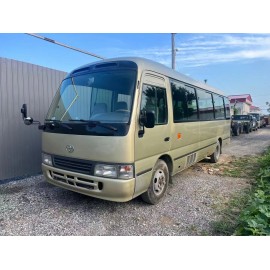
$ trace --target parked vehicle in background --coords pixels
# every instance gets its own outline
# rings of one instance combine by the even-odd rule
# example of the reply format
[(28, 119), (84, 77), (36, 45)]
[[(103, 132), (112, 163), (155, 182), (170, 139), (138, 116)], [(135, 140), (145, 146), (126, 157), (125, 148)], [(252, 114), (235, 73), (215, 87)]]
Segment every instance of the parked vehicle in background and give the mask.
[(237, 136), (239, 136), (242, 132), (243, 134), (243, 123), (240, 121), (236, 119), (234, 119), (234, 116), (236, 115), (232, 115), (231, 118), (231, 131), (232, 135)]
[(257, 131), (258, 130), (258, 126), (259, 124), (256, 118), (257, 117), (252, 116), (252, 127), (253, 131)]
[(262, 117), (261, 115), (260, 119), (261, 127), (266, 127), (266, 121), (263, 115)]
[(255, 117), (258, 123), (258, 128), (261, 128), (262, 127), (262, 123), (260, 114), (258, 113), (249, 113), (249, 115), (251, 115)]
[(250, 115), (232, 115), (232, 119), (234, 122), (241, 123), (242, 129), (243, 132), (248, 133), (252, 131), (253, 127), (253, 117)]
[(269, 120), (269, 116), (264, 116), (265, 124), (268, 125), (269, 125), (270, 121)]

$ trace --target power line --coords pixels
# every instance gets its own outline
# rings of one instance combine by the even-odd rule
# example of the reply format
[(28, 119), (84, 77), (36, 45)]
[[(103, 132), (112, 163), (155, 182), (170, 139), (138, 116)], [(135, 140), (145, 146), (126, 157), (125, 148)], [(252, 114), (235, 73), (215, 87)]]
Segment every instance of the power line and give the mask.
[(26, 33), (26, 34), (43, 40), (49, 42), (53, 43), (60, 46), (66, 47), (66, 48), (74, 50), (91, 56), (101, 59), (105, 59), (104, 57), (88, 52), (77, 48), (66, 45), (62, 43), (61, 43), (49, 38), (41, 36), (31, 33)]

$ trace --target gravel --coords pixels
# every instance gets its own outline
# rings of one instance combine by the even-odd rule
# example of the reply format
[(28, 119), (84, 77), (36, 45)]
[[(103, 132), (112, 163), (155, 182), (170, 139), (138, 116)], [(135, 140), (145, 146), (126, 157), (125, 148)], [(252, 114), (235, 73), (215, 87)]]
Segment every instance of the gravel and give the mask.
[[(158, 235), (168, 236), (199, 235), (214, 235), (212, 222), (219, 219), (219, 209), (228, 201), (231, 196), (249, 185), (248, 179), (233, 178), (215, 175), (210, 175), (201, 171), (198, 166), (194, 166), (173, 177), (173, 184), (169, 186), (168, 193), (160, 203), (154, 206), (146, 204), (139, 198), (125, 203), (119, 203), (101, 200), (93, 198), (56, 187), (46, 182), (42, 175), (31, 177), (21, 180), (0, 184), (0, 235), (74, 235), (81, 236), (120, 235), (124, 236), (131, 235), (147, 235), (151, 236)], [(236, 156), (258, 154), (265, 150), (270, 143), (270, 128), (268, 127), (249, 134), (243, 134), (238, 137), (233, 137), (231, 145), (224, 149), (224, 154)]]
[(243, 133), (238, 136), (233, 136), (229, 147), (224, 148), (223, 154), (239, 157), (241, 157), (247, 155), (257, 155), (265, 151), (270, 145), (270, 126), (265, 127), (267, 128), (262, 128), (248, 134)]

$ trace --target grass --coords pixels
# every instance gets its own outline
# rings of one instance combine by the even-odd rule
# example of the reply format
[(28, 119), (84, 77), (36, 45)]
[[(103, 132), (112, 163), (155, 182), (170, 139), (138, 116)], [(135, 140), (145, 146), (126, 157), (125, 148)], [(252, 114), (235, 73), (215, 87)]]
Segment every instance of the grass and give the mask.
[(270, 236), (270, 151), (268, 151), (263, 157), (259, 159), (260, 171), (257, 176), (255, 185), (246, 206), (243, 210), (240, 215), (240, 220), (239, 224), (236, 229), (234, 235), (242, 235), (265, 236)]
[(251, 190), (247, 189), (241, 192), (236, 193), (229, 202), (223, 205), (223, 206), (219, 211), (219, 212), (221, 216), (220, 220), (216, 221), (212, 223), (213, 234), (216, 235), (221, 235), (225, 236), (232, 235), (235, 231), (237, 227), (240, 223), (240, 214), (241, 212), (245, 207), (248, 201), (250, 194)]
[(235, 158), (235, 157), (230, 161), (228, 163), (222, 164), (216, 164), (216, 166), (215, 167), (219, 169), (219, 174), (222, 175), (232, 177), (243, 178), (254, 179), (256, 176), (258, 172), (259, 168), (259, 162), (258, 164), (259, 157), (257, 156), (244, 156), (246, 157)]
[(217, 221), (212, 223), (214, 235), (270, 235), (270, 148), (262, 156), (242, 157), (244, 158), (234, 159), (230, 162), (226, 164), (217, 164), (217, 168), (222, 172), (219, 174), (234, 177), (241, 177), (250, 179), (251, 187), (237, 193), (227, 202), (219, 210), (221, 218)]

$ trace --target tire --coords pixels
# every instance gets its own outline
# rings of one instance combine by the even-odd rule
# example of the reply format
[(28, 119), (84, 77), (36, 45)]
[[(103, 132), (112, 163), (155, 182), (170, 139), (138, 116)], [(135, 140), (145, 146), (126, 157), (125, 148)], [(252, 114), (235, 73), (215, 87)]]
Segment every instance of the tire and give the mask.
[(150, 185), (149, 186), (147, 191), (141, 195), (142, 199), (147, 203), (152, 204), (157, 204), (162, 198), (166, 192), (169, 182), (169, 172), (167, 164), (162, 160), (159, 159), (155, 165), (154, 168)]
[(211, 156), (210, 154), (210, 159), (211, 163), (217, 163), (219, 159), (221, 152), (221, 146), (219, 140), (216, 145), (216, 147), (215, 151)]
[(233, 129), (233, 133), (235, 136), (239, 136), (239, 127), (237, 127)]

